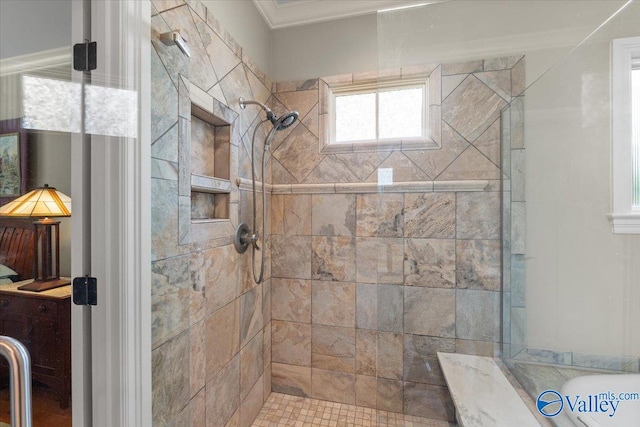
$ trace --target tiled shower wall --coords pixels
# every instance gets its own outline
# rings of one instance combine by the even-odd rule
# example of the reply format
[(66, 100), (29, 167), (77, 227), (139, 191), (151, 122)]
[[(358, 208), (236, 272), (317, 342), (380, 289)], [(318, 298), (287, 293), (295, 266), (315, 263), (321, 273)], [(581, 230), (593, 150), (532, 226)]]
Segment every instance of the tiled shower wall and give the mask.
[[(302, 120), (282, 134), (273, 144), (271, 229), (272, 235), (272, 388), (276, 391), (453, 421), (453, 409), (435, 354), (439, 351), (498, 356), (500, 337), (501, 236), (500, 223), (500, 111), (524, 89), (524, 58), (510, 57), (422, 67), (421, 71), (430, 73), (431, 116), (440, 148), (431, 150), (399, 149), (321, 154), (321, 126), (326, 90), (332, 83), (369, 79), (377, 73), (275, 84), (272, 105), (275, 111), (298, 110)], [(377, 168), (393, 168), (394, 184), (377, 187)], [(385, 70), (385, 75), (402, 76), (405, 70)]]
[[(256, 286), (251, 276), (250, 252), (240, 255), (235, 252), (231, 239), (238, 221), (250, 223), (249, 195), (234, 184), (237, 177), (250, 177), (249, 139), (260, 110), (252, 106), (242, 111), (238, 106), (239, 97), (266, 102), (271, 95), (271, 84), (199, 1), (153, 0), (151, 69), (152, 93), (152, 255), (153, 425), (200, 426), (250, 425), (271, 391), (270, 279)], [(214, 221), (191, 221), (191, 198), (192, 172), (203, 172), (202, 162), (220, 154), (211, 152), (212, 142), (201, 136), (218, 132), (203, 132), (202, 124), (191, 133), (191, 104), (195, 96), (202, 102), (209, 100), (215, 114), (232, 125), (227, 163), (230, 167), (229, 219)], [(159, 34), (179, 29), (191, 49), (191, 57), (187, 58), (176, 46), (167, 46), (159, 40)], [(210, 147), (204, 157), (203, 147)]]

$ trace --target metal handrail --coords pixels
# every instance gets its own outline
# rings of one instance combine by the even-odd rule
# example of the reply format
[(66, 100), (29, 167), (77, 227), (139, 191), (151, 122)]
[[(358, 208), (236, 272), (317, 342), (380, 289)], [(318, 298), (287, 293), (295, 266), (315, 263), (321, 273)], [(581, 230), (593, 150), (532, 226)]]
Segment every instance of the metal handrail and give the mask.
[(32, 427), (31, 374), (30, 358), (29, 353), (25, 346), (20, 342), (12, 337), (0, 336), (0, 354), (8, 360), (10, 375), (11, 420), (11, 427)]

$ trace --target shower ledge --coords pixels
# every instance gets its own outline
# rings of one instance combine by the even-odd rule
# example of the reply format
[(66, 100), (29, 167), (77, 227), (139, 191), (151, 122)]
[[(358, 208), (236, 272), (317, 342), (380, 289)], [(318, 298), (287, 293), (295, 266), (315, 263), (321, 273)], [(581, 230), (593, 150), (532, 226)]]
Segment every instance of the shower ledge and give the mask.
[(540, 427), (538, 422), (509, 382), (493, 359), (486, 357), (438, 352), (437, 356), (456, 410), (456, 417), (460, 427), (493, 427), (497, 426)]

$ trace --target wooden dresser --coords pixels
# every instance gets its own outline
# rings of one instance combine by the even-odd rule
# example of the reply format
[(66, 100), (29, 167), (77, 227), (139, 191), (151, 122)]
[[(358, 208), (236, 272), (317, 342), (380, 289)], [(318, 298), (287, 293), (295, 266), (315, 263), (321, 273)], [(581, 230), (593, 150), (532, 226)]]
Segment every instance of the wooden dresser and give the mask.
[[(0, 285), (0, 335), (10, 336), (19, 340), (26, 346), (30, 353), (32, 369), (32, 379), (51, 387), (55, 393), (63, 409), (68, 407), (71, 390), (71, 322), (70, 318), (71, 286), (65, 286), (47, 291), (39, 292), (19, 291), (17, 287), (34, 280), (30, 279), (8, 285)], [(1, 368), (0, 375), (8, 376), (8, 369)], [(0, 365), (6, 366), (6, 361), (1, 357)]]

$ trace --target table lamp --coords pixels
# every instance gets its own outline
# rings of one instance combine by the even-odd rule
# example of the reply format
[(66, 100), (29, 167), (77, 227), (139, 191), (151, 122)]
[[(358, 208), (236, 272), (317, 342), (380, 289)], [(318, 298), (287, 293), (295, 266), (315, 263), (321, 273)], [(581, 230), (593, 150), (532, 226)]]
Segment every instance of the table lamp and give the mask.
[(23, 217), (40, 218), (34, 222), (34, 282), (18, 287), (18, 289), (38, 292), (62, 286), (69, 284), (68, 280), (60, 280), (59, 267), (59, 221), (50, 219), (56, 217), (71, 217), (71, 198), (45, 183), (44, 187), (38, 188), (0, 207), (0, 216), (11, 217)]

